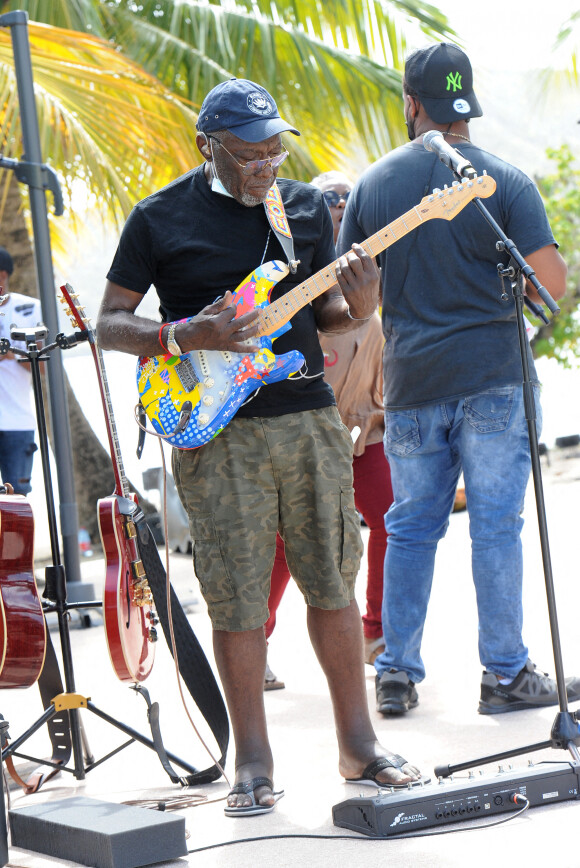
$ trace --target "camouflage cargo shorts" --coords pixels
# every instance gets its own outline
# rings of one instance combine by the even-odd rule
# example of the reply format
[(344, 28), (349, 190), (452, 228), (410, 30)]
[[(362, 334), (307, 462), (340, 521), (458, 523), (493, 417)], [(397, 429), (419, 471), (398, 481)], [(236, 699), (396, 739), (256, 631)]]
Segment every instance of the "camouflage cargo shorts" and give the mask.
[(359, 517), (355, 510), (352, 480), (352, 442), (335, 406), (274, 417), (234, 418), (219, 436), (196, 450), (173, 450), (172, 465), (178, 492), (189, 517), (194, 567), (215, 630), (242, 631), (260, 628), (268, 618), (268, 600), (277, 531), (283, 536), (289, 569), (309, 605), (324, 609), (345, 608), (354, 597), (354, 586), (362, 553)]

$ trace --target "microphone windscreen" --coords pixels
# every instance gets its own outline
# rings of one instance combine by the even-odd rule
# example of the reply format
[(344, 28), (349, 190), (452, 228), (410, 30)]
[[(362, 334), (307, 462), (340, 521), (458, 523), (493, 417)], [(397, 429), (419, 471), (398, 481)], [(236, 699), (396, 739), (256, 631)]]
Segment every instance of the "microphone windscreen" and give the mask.
[(433, 143), (435, 139), (440, 138), (444, 141), (443, 136), (441, 132), (437, 130), (432, 130), (424, 134), (423, 139), (423, 144), (426, 150), (430, 151), (434, 151)]

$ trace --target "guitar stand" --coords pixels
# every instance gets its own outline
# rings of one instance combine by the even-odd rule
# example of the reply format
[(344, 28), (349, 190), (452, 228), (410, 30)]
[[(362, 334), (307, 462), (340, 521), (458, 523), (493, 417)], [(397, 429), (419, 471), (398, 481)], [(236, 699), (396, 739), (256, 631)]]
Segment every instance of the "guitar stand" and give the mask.
[[(54, 343), (39, 349), (37, 344), (47, 336), (47, 329), (43, 324), (34, 328), (18, 331), (16, 327), (11, 328), (11, 340), (26, 342), (26, 351), (13, 346), (7, 339), (0, 340), (0, 354), (11, 352), (30, 363), (41, 454), (50, 538), (52, 562), (45, 570), (45, 582), (43, 611), (57, 613), (65, 686), (64, 692), (49, 632), (47, 627), (47, 651), (44, 668), (38, 683), (43, 695), (41, 680), (44, 674), (54, 691), (50, 693), (50, 704), (39, 718), (21, 735), (5, 747), (1, 752), (2, 761), (14, 755), (53, 769), (52, 775), (59, 771), (72, 773), (77, 780), (83, 780), (87, 773), (136, 741), (156, 752), (164, 768), (174, 783), (188, 784), (187, 778), (178, 776), (169, 765), (169, 759), (190, 774), (196, 774), (198, 770), (175, 755), (165, 751), (161, 738), (158, 719), (158, 704), (150, 702), (147, 690), (137, 683), (132, 688), (144, 697), (148, 707), (148, 716), (153, 738), (147, 737), (101, 710), (86, 697), (76, 692), (69, 629), (69, 612), (75, 609), (102, 608), (101, 600), (67, 604), (65, 569), (60, 558), (55, 506), (54, 502), (40, 368), (40, 362), (49, 362), (49, 353), (57, 348), (68, 349), (88, 337), (88, 333), (58, 334)], [(86, 709), (129, 736), (128, 740), (96, 761), (90, 750), (79, 713), (79, 709)], [(52, 760), (27, 755), (18, 749), (46, 723), (55, 746), (53, 735), (59, 736), (61, 751), (54, 751)], [(73, 765), (67, 765), (72, 748)]]
[(545, 288), (541, 285), (532, 269), (518, 251), (514, 242), (508, 239), (480, 200), (474, 200), (475, 205), (500, 239), (496, 245), (496, 250), (509, 253), (510, 262), (506, 268), (498, 264), (498, 271), (502, 284), (502, 298), (507, 298), (504, 282), (509, 281), (515, 302), (523, 378), (523, 394), (527, 424), (542, 557), (559, 705), (559, 711), (553, 723), (549, 739), (458, 764), (436, 766), (434, 772), (439, 777), (447, 777), (455, 773), (481, 765), (549, 748), (568, 750), (575, 764), (580, 764), (580, 727), (578, 723), (580, 712), (571, 713), (568, 709), (568, 704), (558, 623), (545, 508), (533, 389), (530, 378), (527, 350), (528, 341), (523, 314), (524, 303), (547, 324), (548, 320), (542, 309), (529, 300), (524, 293), (525, 279), (530, 281), (552, 314), (558, 314), (559, 308)]

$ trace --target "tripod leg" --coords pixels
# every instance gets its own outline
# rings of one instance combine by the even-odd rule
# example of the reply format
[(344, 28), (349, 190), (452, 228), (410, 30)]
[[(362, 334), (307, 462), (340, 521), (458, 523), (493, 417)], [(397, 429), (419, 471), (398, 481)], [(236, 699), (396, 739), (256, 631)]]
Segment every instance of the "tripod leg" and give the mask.
[(85, 730), (81, 719), (79, 716), (79, 721), (80, 733), (83, 749), (83, 753), (85, 765), (91, 765), (94, 761), (94, 756), (90, 748)]
[[(88, 710), (92, 712), (102, 719), (109, 723), (128, 735), (135, 740), (156, 752), (158, 751), (153, 740), (142, 735), (142, 734), (112, 717), (98, 708), (89, 700), (87, 704)], [(175, 755), (166, 751), (167, 757), (185, 770), (193, 774), (197, 773), (197, 769)]]

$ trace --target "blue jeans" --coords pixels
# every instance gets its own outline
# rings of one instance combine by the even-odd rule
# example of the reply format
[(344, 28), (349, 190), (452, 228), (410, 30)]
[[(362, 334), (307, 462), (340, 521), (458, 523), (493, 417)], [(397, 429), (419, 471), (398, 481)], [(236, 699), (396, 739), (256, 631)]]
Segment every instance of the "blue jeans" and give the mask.
[[(514, 677), (526, 663), (529, 653), (522, 639), (522, 589), (523, 571), (521, 535), (524, 498), (531, 467), (528, 433), (523, 404), (522, 385), (493, 388), (459, 400), (412, 409), (386, 412), (385, 450), (390, 464), (394, 501), (385, 518), (389, 539), (387, 547), (382, 618), (386, 649), (374, 662), (379, 675), (389, 669), (405, 671), (413, 682), (423, 681), (425, 670), (420, 652), (423, 630), (431, 590), (437, 544), (446, 532), (459, 476), (463, 472), (472, 545), (472, 571), (477, 600), (480, 661), (485, 668), (503, 677)], [(541, 428), (541, 413), (538, 387), (534, 387), (538, 435)]]
[(30, 478), (32, 471), (34, 453), (38, 448), (34, 441), (35, 434), (34, 430), (26, 431), (0, 431), (0, 474), (4, 483), (8, 482), (12, 485), (16, 494), (27, 495), (31, 490)]

